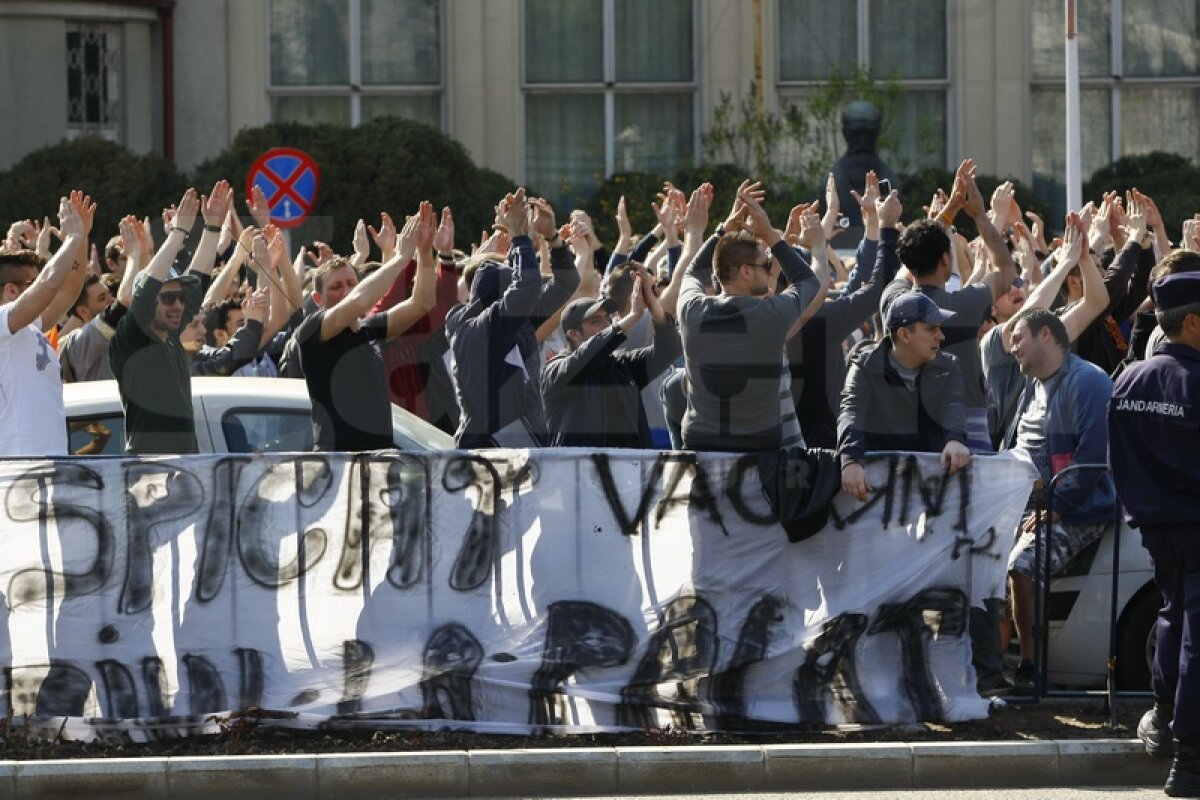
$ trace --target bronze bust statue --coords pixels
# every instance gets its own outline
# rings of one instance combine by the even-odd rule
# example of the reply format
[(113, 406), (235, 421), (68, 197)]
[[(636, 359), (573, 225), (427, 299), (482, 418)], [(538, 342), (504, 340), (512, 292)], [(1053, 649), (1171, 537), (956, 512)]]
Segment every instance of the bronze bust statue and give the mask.
[(868, 171), (874, 170), (878, 178), (890, 180), (892, 189), (900, 189), (896, 175), (879, 157), (876, 151), (877, 141), (882, 128), (882, 114), (876, 106), (866, 101), (854, 101), (847, 105), (842, 114), (842, 132), (848, 148), (833, 168), (842, 214), (848, 218), (851, 228), (862, 228), (862, 221), (859, 206), (850, 193), (852, 189), (862, 193)]

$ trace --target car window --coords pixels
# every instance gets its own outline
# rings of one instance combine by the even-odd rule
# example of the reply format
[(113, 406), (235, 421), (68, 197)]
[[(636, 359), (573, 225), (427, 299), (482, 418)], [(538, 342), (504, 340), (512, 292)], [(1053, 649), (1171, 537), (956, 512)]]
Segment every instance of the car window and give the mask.
[(252, 409), (231, 409), (222, 416), (221, 425), (227, 452), (236, 453), (267, 452), (304, 452), (313, 450), (313, 435), (311, 414), (293, 409), (278, 409), (256, 408)]
[(69, 442), (68, 449), (69, 453), (82, 456), (99, 455), (124, 455), (125, 421), (123, 414), (119, 412), (115, 414), (83, 416), (68, 418), (67, 425)]

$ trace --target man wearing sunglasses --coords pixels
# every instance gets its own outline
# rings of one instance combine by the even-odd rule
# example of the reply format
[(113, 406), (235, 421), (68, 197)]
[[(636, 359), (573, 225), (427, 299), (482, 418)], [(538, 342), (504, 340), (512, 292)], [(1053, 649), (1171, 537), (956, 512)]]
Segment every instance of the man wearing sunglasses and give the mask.
[[(232, 201), (232, 188), (223, 180), (214, 187), (211, 197), (199, 197), (194, 188), (187, 191), (181, 200), (166, 239), (136, 283), (130, 310), (121, 320), (110, 345), (109, 358), (119, 388), (126, 419), (125, 452), (132, 454), (163, 454), (194, 453), (198, 450), (192, 406), (189, 357), (180, 343), (180, 330), (196, 315), (211, 279), (221, 227)], [(186, 273), (177, 277), (169, 271), (202, 209), (205, 223), (204, 231)]]
[(73, 192), (71, 197), (60, 200), (59, 219), (64, 239), (61, 247), (42, 269), (42, 258), (28, 250), (0, 253), (0, 427), (0, 456), (49, 456), (67, 454), (67, 439), (59, 362), (43, 331), (50, 329), (67, 310), (79, 291), (86, 269), (86, 241), (95, 208), (81, 193)]

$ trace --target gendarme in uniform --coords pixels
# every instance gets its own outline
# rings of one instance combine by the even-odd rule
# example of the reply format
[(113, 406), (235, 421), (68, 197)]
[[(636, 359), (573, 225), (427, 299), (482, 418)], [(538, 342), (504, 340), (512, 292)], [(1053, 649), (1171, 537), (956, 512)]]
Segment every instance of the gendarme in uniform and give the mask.
[(1200, 571), (1200, 444), (1200, 272), (1174, 274), (1154, 282), (1153, 291), (1160, 325), (1171, 310), (1185, 314), (1179, 330), (1167, 331), (1169, 342), (1158, 345), (1152, 357), (1128, 369), (1116, 380), (1108, 411), (1109, 459), (1116, 489), (1131, 525), (1139, 529), (1154, 568), (1155, 580), (1165, 600), (1157, 626), (1157, 649), (1152, 672), (1155, 706), (1142, 720), (1137, 730), (1152, 756), (1176, 756), (1166, 788), (1167, 795), (1200, 797)]

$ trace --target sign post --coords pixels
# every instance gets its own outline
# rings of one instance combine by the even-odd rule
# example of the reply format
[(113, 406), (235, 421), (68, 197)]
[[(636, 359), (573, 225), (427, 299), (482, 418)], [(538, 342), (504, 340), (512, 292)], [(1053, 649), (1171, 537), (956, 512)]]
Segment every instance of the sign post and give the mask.
[(254, 187), (258, 186), (267, 198), (272, 223), (284, 229), (293, 228), (302, 224), (311, 213), (315, 205), (320, 177), (319, 169), (312, 157), (302, 151), (292, 148), (273, 148), (262, 155), (252, 165), (247, 176), (246, 193), (248, 199)]

